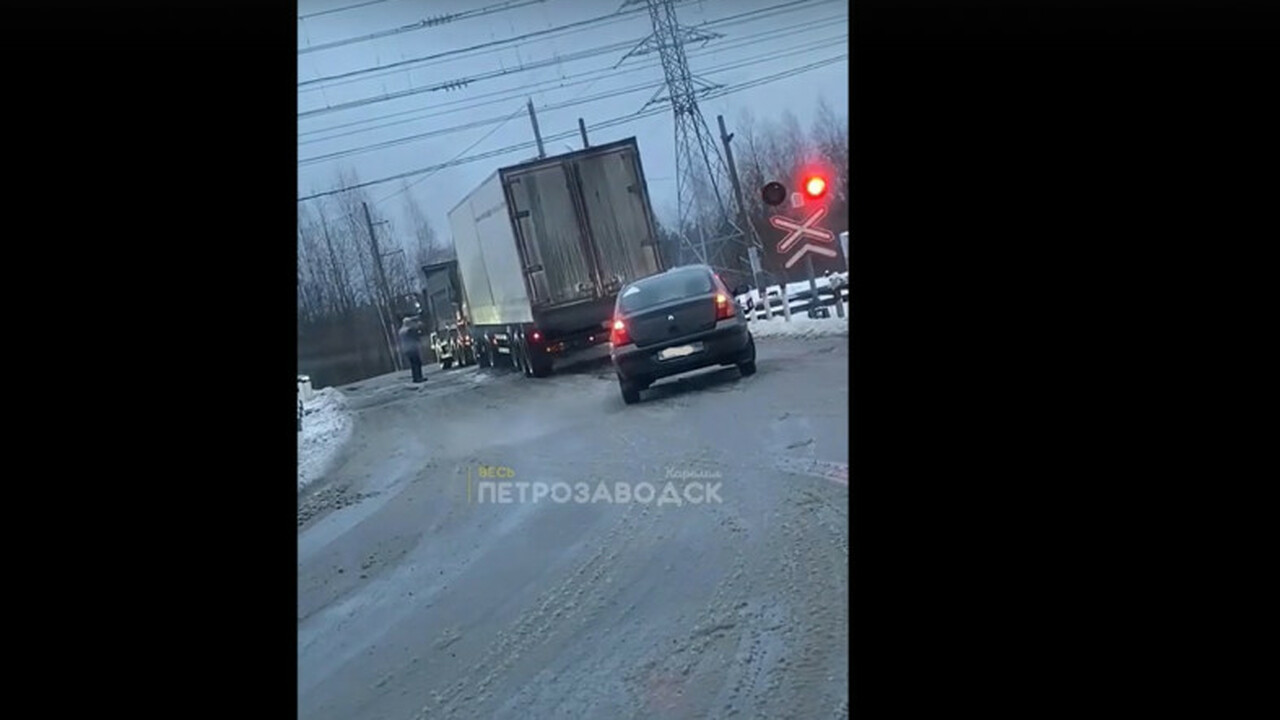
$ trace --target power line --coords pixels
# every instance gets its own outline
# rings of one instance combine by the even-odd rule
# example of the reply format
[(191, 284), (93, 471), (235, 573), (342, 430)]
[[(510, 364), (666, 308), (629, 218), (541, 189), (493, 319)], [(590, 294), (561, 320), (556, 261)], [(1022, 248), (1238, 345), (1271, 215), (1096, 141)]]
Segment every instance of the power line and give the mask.
[[(462, 59), (453, 55), (466, 55), (468, 60), (485, 55), (501, 52), (505, 50), (505, 45), (519, 41), (513, 37), (508, 39), (480, 45), (448, 51), (407, 61), (419, 65), (411, 68), (379, 66), (359, 71), (362, 76), (339, 79), (329, 82), (323, 77), (299, 82), (299, 92), (315, 92), (353, 83), (369, 82), (376, 79), (424, 69), (431, 66)], [(632, 15), (616, 16), (595, 25), (566, 29), (562, 27), (552, 28), (555, 32), (542, 40), (549, 40), (558, 35), (570, 35), (587, 31), (597, 31), (603, 27), (632, 19)], [(316, 87), (307, 87), (303, 86), (322, 82), (327, 83)]]
[[(769, 18), (782, 13), (791, 13), (796, 5), (823, 5), (840, 0), (796, 0), (787, 3), (728, 16), (704, 23), (698, 27), (727, 27)], [(367, 81), (408, 71), (411, 69), (386, 69), (382, 66), (363, 70), (367, 76), (349, 78), (328, 83), (320, 87), (301, 87), (306, 84), (324, 82), (324, 78), (308, 80), (299, 83), (300, 91), (317, 91), (342, 85)], [(415, 63), (421, 61), (423, 65), (417, 69), (441, 63), (450, 53), (482, 55), (502, 51), (501, 45), (477, 50), (480, 45), (408, 61)], [(554, 28), (554, 35), (569, 35), (590, 30), (597, 30), (601, 27), (632, 19), (629, 15), (613, 16), (611, 20), (601, 21), (598, 26), (586, 26), (572, 29)], [(847, 12), (843, 16), (847, 23)]]
[[(487, 118), (454, 126), (437, 129), (371, 144), (299, 159), (298, 165), (306, 165), (392, 147), (458, 131), (480, 127), (505, 120)], [(826, 48), (836, 44), (846, 44), (849, 37), (845, 34), (793, 49), (708, 69), (704, 73), (729, 71), (775, 61), (782, 58)], [(536, 108), (537, 112), (552, 111), (661, 87), (666, 83), (661, 80), (606, 91), (594, 96), (547, 104)]]
[[(410, 65), (429, 64), (452, 56), (492, 51), (513, 43), (521, 43), (537, 38), (546, 38), (612, 24), (629, 19), (647, 11), (643, 8), (629, 10), (620, 10), (613, 13), (527, 33), (513, 37), (490, 41), (471, 46), (398, 61), (388, 64), (299, 81), (297, 85), (301, 89), (321, 83), (331, 83), (327, 87), (343, 83), (333, 82), (366, 75), (371, 76), (360, 80), (368, 80)], [(702, 24), (697, 27), (714, 26), (742, 19), (765, 19), (799, 5), (823, 5), (841, 0), (794, 0), (782, 4), (737, 14)], [(690, 0), (676, 0), (679, 5)]]
[(369, 1), (356, 4), (307, 14), (298, 16), (298, 20), (304, 20), (309, 18), (321, 16), (345, 11), (382, 3), (388, 0), (367, 0)]
[[(358, 99), (298, 113), (298, 119), (305, 119), (334, 112), (342, 111), (425, 93), (459, 89), (473, 83), (588, 58), (603, 54), (614, 53), (621, 49), (631, 49), (634, 45), (634, 41), (624, 41), (619, 43), (588, 49), (567, 55), (536, 61), (513, 68), (505, 68), (425, 86), (388, 93), (375, 97)], [(796, 0), (789, 4), (744, 13), (717, 21), (711, 24), (740, 24), (744, 17), (755, 15), (752, 19), (760, 19), (760, 13), (786, 7), (790, 5), (810, 3), (814, 0)], [(820, 4), (834, 0), (820, 0)]]
[[(492, 150), (397, 174), (376, 180), (366, 181), (339, 189), (314, 193), (298, 198), (296, 202), (304, 202), (322, 197), (338, 194), (436, 171), (446, 168), (509, 154), (536, 147), (535, 140), (521, 143)], [(716, 98), (813, 70), (848, 58), (847, 52), (838, 55), (750, 81), (736, 86), (722, 88), (708, 94), (706, 98)], [(602, 129), (665, 113), (666, 107), (656, 106), (636, 113), (611, 119), (591, 126), (595, 130)], [(544, 143), (553, 143), (576, 136), (579, 131), (575, 129), (543, 137)]]
[(387, 93), (379, 97), (356, 100), (298, 113), (299, 119), (355, 108), (424, 93), (461, 88), (471, 83), (526, 71), (560, 64), (566, 62), (583, 59), (606, 53), (616, 52), (632, 45), (631, 40), (607, 46), (590, 49), (567, 55), (537, 61), (514, 68), (491, 71), (428, 86)]
[(300, 55), (393, 36), (434, 27), (453, 22), (518, 8), (533, 4), (545, 2), (545, 0), (508, 0), (504, 2), (478, 9), (468, 10), (458, 13), (448, 13), (423, 19), (417, 22), (356, 37), (301, 48), (296, 52)]
[(629, 16), (636, 15), (637, 11), (632, 10), (592, 18), (552, 28), (529, 32), (519, 36), (486, 42), (460, 49), (441, 52), (422, 57), (403, 60), (372, 68), (366, 68), (298, 82), (299, 87), (346, 78), (452, 56), (486, 48), (506, 45), (515, 42), (521, 42), (532, 38), (545, 36), (576, 27), (581, 27)]
[[(749, 60), (734, 62), (704, 69), (704, 73), (720, 72), (758, 64), (805, 52), (824, 48), (833, 44), (847, 41), (847, 33), (833, 37), (817, 39), (813, 42), (790, 49), (777, 50), (764, 55), (758, 55)], [(393, 125), (417, 121), (432, 115), (449, 114), (445, 111), (432, 113), (426, 116), (388, 123), (368, 128), (340, 133), (320, 138), (300, 142), (299, 145), (312, 144), (364, 132), (384, 129)], [(526, 88), (519, 88), (501, 91), (501, 99), (472, 104), (454, 111), (471, 110), (477, 107), (508, 101), (517, 96), (527, 95), (530, 89), (537, 85)], [(652, 88), (662, 81), (652, 81), (641, 85), (614, 89), (591, 99), (603, 99), (648, 88)], [(576, 104), (563, 102), (545, 105), (538, 108), (539, 111), (558, 109)], [(486, 119), (453, 127), (460, 130), (495, 121), (494, 119)], [(437, 130), (422, 135), (404, 136), (406, 140), (432, 136), (441, 132)], [(586, 81), (562, 85), (557, 89), (582, 84)], [(631, 71), (649, 68), (635, 67)]]
[[(514, 111), (499, 122), (495, 127), (491, 129), (470, 145), (463, 149), (450, 160), (450, 162), (455, 161), (472, 150), (478, 145), (488, 139), (494, 133), (512, 119), (526, 111), (525, 105), (520, 105)], [(374, 202), (375, 206), (399, 194), (407, 191), (411, 188), (434, 175), (436, 171), (430, 172), (402, 189), (394, 192)]]
[[(658, 66), (656, 59), (647, 62), (634, 64), (624, 69), (604, 68), (569, 75), (514, 88), (506, 88), (439, 104), (432, 110), (411, 109), (386, 114), (379, 117), (353, 121), (297, 133), (302, 137), (365, 125), (366, 127), (300, 141), (299, 146), (381, 129), (494, 104), (503, 103), (543, 86), (555, 86), (549, 89), (560, 89), (597, 82), (601, 79), (651, 69)], [(848, 16), (839, 14), (736, 38), (729, 44), (716, 46), (689, 53), (689, 57), (694, 58), (758, 45), (757, 39), (779, 39), (809, 31), (815, 26), (825, 26)], [(413, 115), (413, 117), (387, 122), (382, 121), (403, 115)], [(496, 98), (482, 102), (471, 102), (482, 98)], [(462, 105), (454, 109), (439, 109), (455, 105)]]

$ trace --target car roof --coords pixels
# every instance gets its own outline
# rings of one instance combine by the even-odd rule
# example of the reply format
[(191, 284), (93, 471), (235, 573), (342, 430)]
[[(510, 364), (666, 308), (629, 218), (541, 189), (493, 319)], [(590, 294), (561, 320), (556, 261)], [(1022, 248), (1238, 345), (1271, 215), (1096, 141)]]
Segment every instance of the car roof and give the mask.
[(697, 271), (714, 276), (714, 273), (708, 265), (695, 264), (693, 265), (684, 265), (671, 268), (659, 273), (635, 280), (627, 285), (632, 286), (643, 285), (643, 284), (676, 274), (681, 274), (689, 272)]

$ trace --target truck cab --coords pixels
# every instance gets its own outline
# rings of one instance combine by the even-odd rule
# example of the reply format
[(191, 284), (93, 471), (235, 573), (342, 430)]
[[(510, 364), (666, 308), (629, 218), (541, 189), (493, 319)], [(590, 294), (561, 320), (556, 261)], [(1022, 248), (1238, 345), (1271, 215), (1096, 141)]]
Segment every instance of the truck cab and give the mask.
[(431, 332), (429, 336), (430, 347), (444, 370), (450, 369), (455, 363), (460, 367), (475, 364), (476, 360), (472, 342), (472, 337), (463, 322), (452, 323), (438, 331)]
[(454, 363), (454, 344), (449, 338), (447, 333), (435, 332), (431, 332), (429, 336), (429, 344), (436, 359), (443, 369), (450, 369)]

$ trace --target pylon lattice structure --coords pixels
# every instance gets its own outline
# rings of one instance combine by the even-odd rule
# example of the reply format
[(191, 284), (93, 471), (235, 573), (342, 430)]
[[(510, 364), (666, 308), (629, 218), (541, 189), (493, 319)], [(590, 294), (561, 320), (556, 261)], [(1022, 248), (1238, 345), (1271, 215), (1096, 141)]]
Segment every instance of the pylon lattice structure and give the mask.
[(720, 35), (679, 25), (675, 9), (676, 0), (628, 0), (623, 6), (647, 4), (653, 29), (653, 33), (624, 57), (659, 52), (665, 76), (665, 85), (645, 106), (665, 100), (671, 104), (674, 118), (678, 215), (677, 233), (681, 240), (681, 256), (690, 253), (700, 261), (721, 269), (739, 271), (743, 268), (738, 252), (745, 252), (745, 237), (737, 222), (729, 173), (717, 136), (711, 132), (698, 106), (697, 98), (720, 87), (695, 77), (690, 70), (685, 52), (685, 43), (706, 42)]

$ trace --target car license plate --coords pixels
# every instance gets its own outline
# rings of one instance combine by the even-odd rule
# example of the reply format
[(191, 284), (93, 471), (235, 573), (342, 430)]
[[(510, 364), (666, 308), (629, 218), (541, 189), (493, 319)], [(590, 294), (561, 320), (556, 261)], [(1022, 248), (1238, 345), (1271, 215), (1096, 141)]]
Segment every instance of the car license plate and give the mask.
[(665, 349), (659, 352), (657, 356), (659, 360), (665, 360), (687, 356), (692, 354), (701, 350), (701, 342), (689, 345), (677, 346)]

